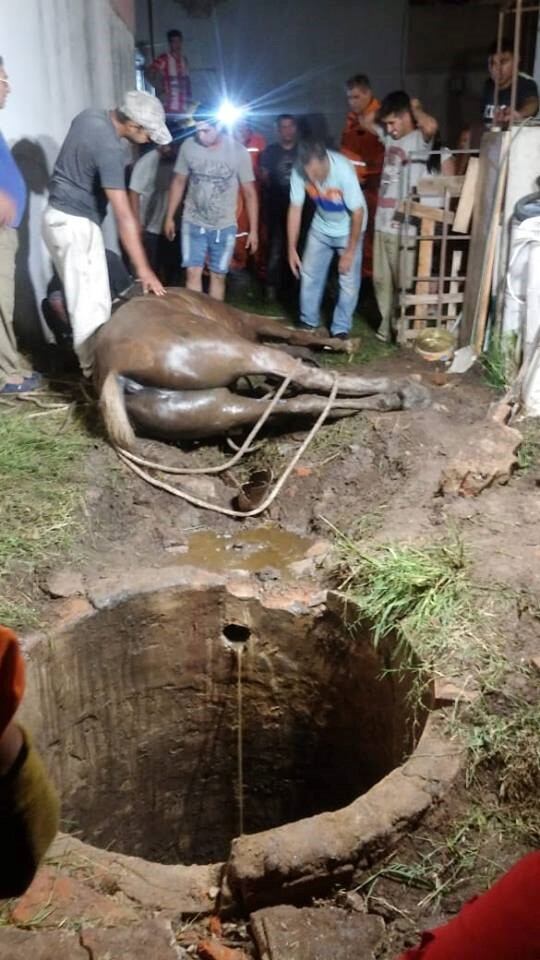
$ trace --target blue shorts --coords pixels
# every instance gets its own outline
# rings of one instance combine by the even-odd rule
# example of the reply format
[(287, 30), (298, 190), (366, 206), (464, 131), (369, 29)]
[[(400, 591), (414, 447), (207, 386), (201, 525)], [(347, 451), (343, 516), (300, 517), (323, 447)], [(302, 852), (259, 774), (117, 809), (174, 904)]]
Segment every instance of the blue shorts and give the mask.
[(207, 261), (211, 272), (218, 274), (227, 274), (235, 246), (237, 228), (236, 224), (220, 230), (209, 229), (183, 221), (181, 231), (182, 253), (182, 262), (184, 267), (204, 267)]

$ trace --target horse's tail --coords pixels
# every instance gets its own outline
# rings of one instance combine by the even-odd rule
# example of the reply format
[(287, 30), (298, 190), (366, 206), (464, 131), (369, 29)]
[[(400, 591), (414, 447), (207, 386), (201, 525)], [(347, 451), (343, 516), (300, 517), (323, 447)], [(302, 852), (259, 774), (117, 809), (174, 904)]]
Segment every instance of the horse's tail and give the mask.
[(100, 393), (99, 404), (109, 439), (113, 445), (128, 450), (132, 449), (135, 443), (135, 435), (127, 414), (123, 390), (119, 382), (117, 371), (112, 370), (107, 374)]

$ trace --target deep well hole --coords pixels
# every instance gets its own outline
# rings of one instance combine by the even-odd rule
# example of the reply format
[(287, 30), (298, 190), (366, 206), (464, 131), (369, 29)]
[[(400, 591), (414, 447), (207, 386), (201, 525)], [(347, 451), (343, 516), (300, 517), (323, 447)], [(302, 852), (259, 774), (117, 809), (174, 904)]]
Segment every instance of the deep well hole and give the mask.
[(390, 664), (390, 643), (375, 651), (368, 632), (345, 627), (338, 602), (331, 600), (323, 613), (298, 615), (264, 607), (256, 600), (240, 602), (218, 587), (202, 591), (172, 589), (133, 597), (85, 619), (31, 651), (26, 717), (48, 759), (62, 796), (64, 827), (92, 844), (162, 862), (201, 863), (227, 859), (231, 839), (238, 834), (237, 757), (237, 646), (242, 643), (245, 833), (252, 833), (348, 804), (400, 763), (413, 747), (413, 725), (407, 701), (408, 686), (393, 673), (380, 675)]

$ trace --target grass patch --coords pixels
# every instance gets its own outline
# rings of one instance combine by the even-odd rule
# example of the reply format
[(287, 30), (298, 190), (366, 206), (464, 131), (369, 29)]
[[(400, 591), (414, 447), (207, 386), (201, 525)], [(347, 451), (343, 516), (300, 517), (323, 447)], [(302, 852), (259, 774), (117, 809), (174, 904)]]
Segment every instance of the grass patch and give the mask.
[(9, 407), (0, 417), (0, 588), (3, 598), (0, 608), (0, 615), (4, 623), (18, 627), (32, 622), (35, 616), (30, 603), (14, 580), (15, 571), (19, 581), (30, 574), (42, 563), (58, 555), (70, 545), (79, 521), (84, 458), (92, 440), (77, 421), (71, 420), (62, 426), (62, 417), (52, 412), (49, 416), (34, 417)]
[(481, 356), (481, 364), (483, 368), (485, 381), (496, 390), (502, 391), (506, 389), (513, 380), (517, 372), (515, 353), (516, 347), (516, 337), (513, 333), (502, 336), (491, 336), (487, 351)]
[(443, 839), (420, 835), (415, 838), (415, 847), (419, 848), (415, 859), (402, 859), (395, 853), (391, 854), (377, 871), (368, 875), (356, 889), (364, 894), (369, 906), (371, 900), (375, 906), (378, 901), (378, 884), (384, 878), (419, 891), (418, 909), (440, 912), (444, 895), (454, 895), (463, 887), (468, 887), (473, 876), (477, 887), (488, 887), (501, 873), (503, 866), (493, 857), (492, 847), (498, 848), (503, 841), (517, 839), (513, 822), (500, 813), (500, 809), (477, 797), (466, 815), (456, 818), (449, 826), (447, 834)]
[(454, 721), (454, 726), (468, 747), (469, 761), (467, 769), (467, 786), (478, 782), (486, 772), (494, 773), (497, 781), (499, 798), (504, 801), (524, 801), (539, 794), (540, 788), (540, 702), (533, 703), (521, 698), (504, 696), (496, 697), (495, 703), (491, 703), (489, 697), (485, 697), (468, 709), (462, 717)]
[(518, 467), (522, 470), (526, 471), (540, 463), (540, 418), (529, 418), (518, 425), (523, 437), (523, 441), (517, 453)]
[[(366, 549), (360, 542), (334, 529), (336, 536), (337, 568), (341, 590), (347, 598), (355, 603), (361, 617), (372, 622), (374, 644), (391, 633), (395, 634), (402, 649), (410, 649), (431, 675), (462, 676), (482, 675), (484, 684), (491, 689), (497, 683), (506, 665), (501, 646), (491, 628), (492, 611), (484, 593), (474, 589), (469, 573), (469, 563), (463, 543), (457, 535), (439, 542), (422, 546), (383, 544)], [(413, 669), (405, 657), (404, 669)]]
[[(449, 834), (444, 843), (448, 850), (446, 867), (435, 874), (433, 867), (442, 850), (405, 866), (394, 861), (380, 874), (424, 887), (428, 892), (420, 905), (438, 902), (441, 896), (471, 874), (477, 845), (488, 840), (494, 824), (509, 839), (530, 845), (537, 844), (540, 832), (540, 815), (537, 809), (537, 797), (540, 790), (540, 706), (537, 687), (526, 665), (509, 660), (502, 635), (496, 626), (510, 597), (498, 588), (488, 591), (473, 584), (467, 552), (457, 533), (438, 542), (422, 545), (366, 544), (333, 528), (336, 538), (336, 574), (342, 594), (356, 605), (360, 618), (371, 621), (375, 645), (392, 633), (396, 638), (396, 672), (413, 673), (412, 700), (415, 708), (425, 693), (425, 680), (438, 675), (459, 680), (460, 685), (472, 687), (478, 695), (473, 704), (457, 704), (447, 715), (447, 732), (460, 738), (467, 750), (465, 786), (488, 809), (487, 797), (493, 798), (487, 815), (479, 817), (455, 838)], [(479, 834), (478, 843), (472, 841), (472, 829)]]

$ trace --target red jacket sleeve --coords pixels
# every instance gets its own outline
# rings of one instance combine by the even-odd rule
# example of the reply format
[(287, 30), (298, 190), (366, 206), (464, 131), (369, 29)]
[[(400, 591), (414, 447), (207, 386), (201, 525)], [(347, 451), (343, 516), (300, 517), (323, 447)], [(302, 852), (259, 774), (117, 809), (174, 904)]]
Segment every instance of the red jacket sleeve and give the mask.
[(13, 717), (22, 698), (24, 690), (24, 664), (15, 634), (7, 628), (0, 625), (0, 736)]

